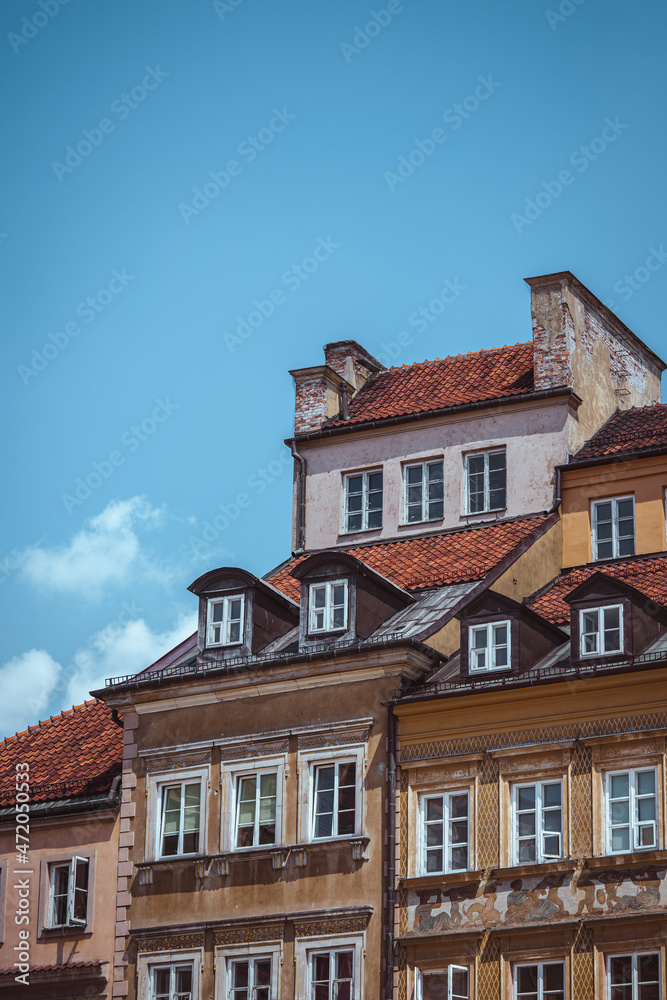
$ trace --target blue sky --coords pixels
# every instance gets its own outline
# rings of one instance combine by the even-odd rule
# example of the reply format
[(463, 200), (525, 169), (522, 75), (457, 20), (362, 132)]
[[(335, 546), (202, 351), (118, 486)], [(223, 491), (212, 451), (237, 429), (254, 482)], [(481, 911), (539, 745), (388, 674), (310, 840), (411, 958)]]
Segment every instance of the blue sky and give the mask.
[[(527, 276), (569, 268), (658, 353), (665, 354), (663, 318), (667, 272), (664, 176), (666, 87), (663, 46), (667, 9), (655, 0), (563, 0), (559, 3), (444, 0), (285, 0), (150, 0), (88, 5), (81, 0), (5, 0), (0, 10), (0, 54), (5, 146), (0, 238), (4, 284), (3, 447), (4, 488), (0, 574), (3, 609), (0, 728), (5, 735), (80, 701), (104, 677), (138, 670), (192, 630), (196, 602), (186, 586), (207, 568), (234, 563), (261, 575), (290, 554), (291, 472), (282, 440), (291, 433), (294, 391), (288, 369), (321, 363), (324, 342), (353, 337), (374, 354), (398, 364), (530, 339)], [(441, 292), (446, 281), (457, 289), (443, 313), (418, 332), (407, 319)], [(231, 515), (227, 530), (206, 529), (222, 505)], [(661, 266), (644, 282), (644, 261), (656, 251)], [(231, 506), (240, 492), (251, 498), (244, 510)], [(413, 339), (401, 348), (396, 337), (406, 329)]]

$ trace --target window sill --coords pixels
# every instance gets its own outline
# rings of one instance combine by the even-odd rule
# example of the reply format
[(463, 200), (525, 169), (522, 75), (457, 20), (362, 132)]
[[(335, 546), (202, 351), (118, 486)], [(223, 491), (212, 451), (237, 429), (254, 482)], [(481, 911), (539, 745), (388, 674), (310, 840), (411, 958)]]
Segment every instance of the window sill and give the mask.
[(367, 860), (366, 850), (371, 839), (367, 837), (345, 837), (336, 839), (309, 842), (296, 845), (274, 846), (241, 849), (223, 854), (200, 856), (195, 858), (162, 859), (136, 864), (139, 885), (152, 885), (156, 873), (188, 868), (193, 864), (196, 877), (200, 879), (223, 877), (229, 875), (232, 865), (270, 860), (274, 871), (280, 871), (287, 868), (300, 868), (307, 867), (311, 855), (325, 853), (337, 853), (342, 849), (350, 850), (353, 862)]
[(643, 865), (657, 863), (664, 866), (667, 855), (667, 850), (658, 848), (619, 854), (605, 854), (586, 859), (583, 866), (592, 869), (600, 869), (614, 867), (624, 867), (632, 865)]
[(341, 529), (339, 531), (338, 537), (347, 540), (357, 535), (367, 534), (375, 532), (379, 535), (383, 530), (382, 526), (377, 527), (356, 529), (348, 531)]
[(508, 509), (507, 507), (492, 509), (472, 513), (466, 512), (462, 512), (459, 519), (468, 521), (472, 519), (475, 521), (480, 520), (485, 518), (489, 520), (496, 520), (500, 514), (501, 515), (506, 514)]
[(68, 938), (86, 936), (88, 937), (92, 935), (92, 927), (88, 924), (84, 925), (55, 927), (42, 927), (38, 933), (38, 940), (44, 940), (57, 938), (70, 937)]
[(424, 889), (435, 889), (444, 886), (468, 884), (482, 882), (484, 875), (484, 870), (471, 870), (453, 873), (434, 873), (409, 876), (400, 879), (401, 884), (410, 890), (417, 891)]

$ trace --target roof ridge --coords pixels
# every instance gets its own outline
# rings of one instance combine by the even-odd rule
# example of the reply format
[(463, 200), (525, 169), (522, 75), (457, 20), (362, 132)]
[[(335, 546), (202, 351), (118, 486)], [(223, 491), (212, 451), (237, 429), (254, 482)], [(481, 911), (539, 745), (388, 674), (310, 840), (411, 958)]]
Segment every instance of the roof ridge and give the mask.
[(420, 362), (407, 363), (397, 366), (391, 366), (382, 371), (375, 373), (374, 377), (376, 378), (390, 372), (394, 372), (426, 365), (442, 363), (447, 361), (503, 351), (511, 350), (515, 348), (532, 346), (532, 341), (524, 341), (513, 344), (448, 355), (440, 358), (426, 359)]

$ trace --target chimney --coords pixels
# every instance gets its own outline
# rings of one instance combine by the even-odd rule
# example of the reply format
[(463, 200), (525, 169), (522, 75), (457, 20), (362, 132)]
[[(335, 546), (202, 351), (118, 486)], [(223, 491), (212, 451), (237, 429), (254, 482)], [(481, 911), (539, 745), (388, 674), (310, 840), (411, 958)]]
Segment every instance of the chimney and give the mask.
[(355, 394), (375, 372), (385, 370), (385, 366), (383, 365), (354, 340), (345, 340), (326, 344), (324, 348), (326, 365), (336, 371), (351, 387), (351, 395)]
[(295, 434), (299, 435), (320, 429), (326, 421), (340, 414), (344, 420), (347, 415), (347, 402), (375, 372), (384, 370), (384, 366), (368, 353), (356, 341), (348, 340), (326, 344), (324, 349), (326, 365), (318, 366), (290, 371), (295, 381), (296, 398), (295, 407)]
[(567, 272), (524, 279), (531, 287), (531, 308), (533, 332), (534, 387), (536, 391), (564, 386), (574, 388), (574, 377), (572, 360), (576, 344), (574, 322), (564, 294), (569, 279), (574, 277)]

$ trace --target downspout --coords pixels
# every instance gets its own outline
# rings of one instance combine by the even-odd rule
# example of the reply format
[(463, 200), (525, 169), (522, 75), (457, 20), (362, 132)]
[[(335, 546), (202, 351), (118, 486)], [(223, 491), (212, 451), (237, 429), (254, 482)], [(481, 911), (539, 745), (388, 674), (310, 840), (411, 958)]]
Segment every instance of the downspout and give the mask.
[(552, 509), (555, 513), (562, 501), (561, 483), (562, 471), (560, 466), (556, 466), (556, 472), (554, 488), (554, 497)]
[(385, 994), (386, 1000), (393, 1000), (394, 946), (395, 894), (395, 862), (396, 840), (395, 815), (396, 807), (396, 739), (395, 718), (391, 705), (388, 709), (388, 733), (387, 740), (388, 760), (387, 775), (388, 787), (387, 884), (386, 915)]
[(296, 451), (296, 439), (292, 438), (289, 442), (292, 456), (301, 464), (297, 472), (297, 513), (296, 536), (296, 548), (292, 555), (302, 555), (305, 550), (305, 502), (306, 480), (306, 459)]

